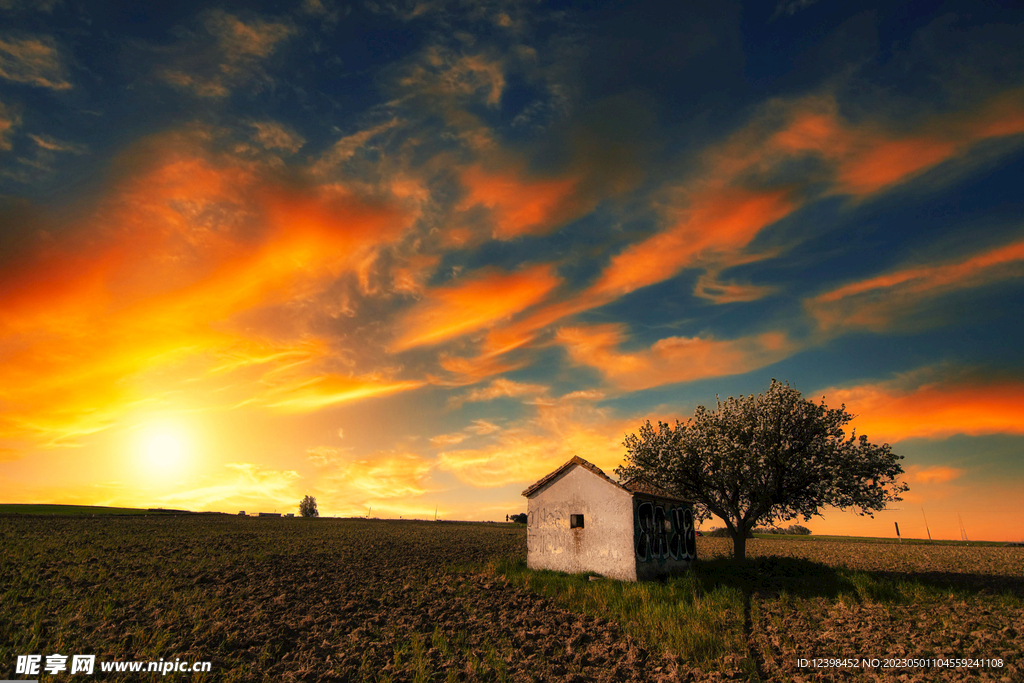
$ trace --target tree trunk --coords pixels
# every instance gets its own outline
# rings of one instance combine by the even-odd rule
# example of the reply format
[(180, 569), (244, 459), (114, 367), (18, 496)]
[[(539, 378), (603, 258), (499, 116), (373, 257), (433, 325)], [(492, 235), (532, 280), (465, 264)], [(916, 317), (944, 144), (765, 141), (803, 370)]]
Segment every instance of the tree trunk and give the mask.
[(741, 562), (745, 560), (745, 555), (746, 533), (742, 526), (740, 527), (739, 533), (733, 533), (734, 549), (734, 558), (737, 562)]

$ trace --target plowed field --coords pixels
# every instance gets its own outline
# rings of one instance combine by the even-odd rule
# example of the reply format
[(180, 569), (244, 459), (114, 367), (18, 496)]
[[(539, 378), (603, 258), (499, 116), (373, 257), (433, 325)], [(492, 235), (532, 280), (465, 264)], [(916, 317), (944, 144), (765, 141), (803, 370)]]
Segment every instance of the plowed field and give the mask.
[[(18, 654), (95, 654), (98, 660), (156, 660), (212, 661), (211, 674), (178, 675), (192, 681), (494, 680), (651, 681), (668, 665), (661, 655), (623, 635), (617, 623), (569, 612), (536, 595), (479, 571), (487, 560), (525, 557), (525, 529), (504, 525), (329, 520), (172, 517), (113, 517), (109, 518), (1, 518), (3, 600), (0, 609), (0, 678), (13, 678)], [(61, 674), (72, 680), (86, 676)]]
[[(697, 602), (719, 589), (744, 591), (746, 611), (723, 619), (734, 628), (739, 650), (712, 662), (687, 662), (663, 649), (656, 634), (638, 632), (629, 618), (572, 607), (557, 595), (541, 596), (516, 575), (494, 568), (520, 565), (525, 557), (525, 528), (506, 525), (372, 521), (139, 516), (94, 518), (0, 518), (0, 678), (31, 678), (14, 673), (17, 655), (92, 654), (100, 661), (211, 661), (210, 674), (168, 674), (169, 679), (200, 681), (531, 681), (628, 681), (749, 679), (778, 680), (829, 680), (860, 676), (882, 680), (1021, 680), (1024, 550), (1016, 548), (903, 547), (831, 542), (751, 541), (747, 553), (755, 560), (739, 574), (717, 557), (728, 552), (726, 540), (700, 539), (700, 581), (690, 581)], [(799, 658), (965, 656), (1004, 659), (1001, 669), (854, 671), (798, 667)], [(39, 675), (42, 680), (125, 680), (125, 674), (93, 674)], [(847, 586), (858, 574), (832, 568), (845, 567), (881, 578), (867, 586)], [(578, 580), (581, 592), (607, 591), (612, 582)], [(825, 574), (821, 579), (787, 576), (796, 571)], [(920, 601), (906, 598), (921, 586)]]

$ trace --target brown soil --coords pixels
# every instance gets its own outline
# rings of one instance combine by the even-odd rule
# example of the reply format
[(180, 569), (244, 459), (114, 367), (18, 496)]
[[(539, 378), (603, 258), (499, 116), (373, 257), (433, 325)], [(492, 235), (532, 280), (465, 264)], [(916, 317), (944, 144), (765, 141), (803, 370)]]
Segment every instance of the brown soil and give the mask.
[[(748, 554), (798, 557), (829, 566), (848, 566), (882, 576), (925, 580), (951, 587), (948, 598), (931, 595), (921, 604), (862, 602), (826, 595), (783, 596), (770, 590), (751, 594), (743, 620), (750, 651), (729, 654), (708, 673), (625, 633), (627, 625), (571, 612), (482, 568), (489, 562), (525, 557), (525, 529), (508, 525), (208, 517), (8, 518), (0, 518), (0, 678), (15, 678), (14, 663), (19, 654), (95, 654), (98, 661), (155, 660), (213, 661), (211, 674), (177, 675), (191, 681), (700, 681), (747, 677), (740, 661), (752, 655), (764, 680), (1022, 680), (1024, 548), (903, 547), (821, 542), (751, 541)], [(797, 659), (848, 657), (938, 657), (950, 655), (1005, 659), (1001, 669), (863, 671), (800, 668)], [(700, 539), (700, 555), (706, 560), (728, 552), (727, 539)], [(119, 680), (98, 673), (90, 680)]]
[(13, 581), (0, 610), (0, 659), (5, 669), (0, 677), (13, 677), (17, 654), (96, 654), (98, 660), (212, 660), (212, 675), (190, 674), (188, 680), (247, 681), (447, 680), (574, 681), (660, 681), (677, 670), (673, 659), (652, 651), (624, 635), (618, 624), (558, 608), (543, 598), (471, 568), (492, 559), (525, 555), (524, 530), (508, 526), (328, 520), (274, 519), (109, 517), (101, 519), (0, 519), (0, 535), (5, 551), (0, 570)]

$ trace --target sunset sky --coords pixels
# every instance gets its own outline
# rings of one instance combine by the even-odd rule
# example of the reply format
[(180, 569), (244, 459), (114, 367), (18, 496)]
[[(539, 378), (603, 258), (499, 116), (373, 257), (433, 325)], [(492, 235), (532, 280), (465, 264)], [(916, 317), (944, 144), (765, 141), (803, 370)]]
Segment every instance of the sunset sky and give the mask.
[(316, 496), (322, 515), (496, 520), (526, 508), (523, 488), (577, 454), (611, 473), (624, 457), (623, 438), (647, 419), (674, 421), (727, 396), (764, 392), (774, 377), (833, 407), (845, 403), (861, 433), (905, 456), (906, 500), (872, 519), (830, 509), (807, 524), (815, 533), (893, 536), (893, 521), (909, 536), (960, 537), (959, 516), (970, 539), (1024, 540), (1024, 31), (1024, 6), (1018, 3), (840, 2), (834, 0), (668, 3), (386, 0), (208, 4), (0, 0), (0, 501), (291, 513), (305, 494)]

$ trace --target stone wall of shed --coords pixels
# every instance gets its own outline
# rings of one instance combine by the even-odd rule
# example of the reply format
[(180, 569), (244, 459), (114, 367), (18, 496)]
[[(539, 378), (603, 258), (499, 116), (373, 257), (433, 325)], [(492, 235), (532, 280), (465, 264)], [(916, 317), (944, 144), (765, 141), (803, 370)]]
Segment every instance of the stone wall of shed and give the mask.
[[(575, 467), (528, 499), (527, 564), (532, 569), (547, 569), (572, 573), (595, 572), (607, 577), (625, 580), (636, 580), (635, 550), (632, 542), (634, 538), (634, 507), (629, 493), (581, 467)], [(584, 514), (584, 528), (570, 529), (570, 516), (574, 514)]]

